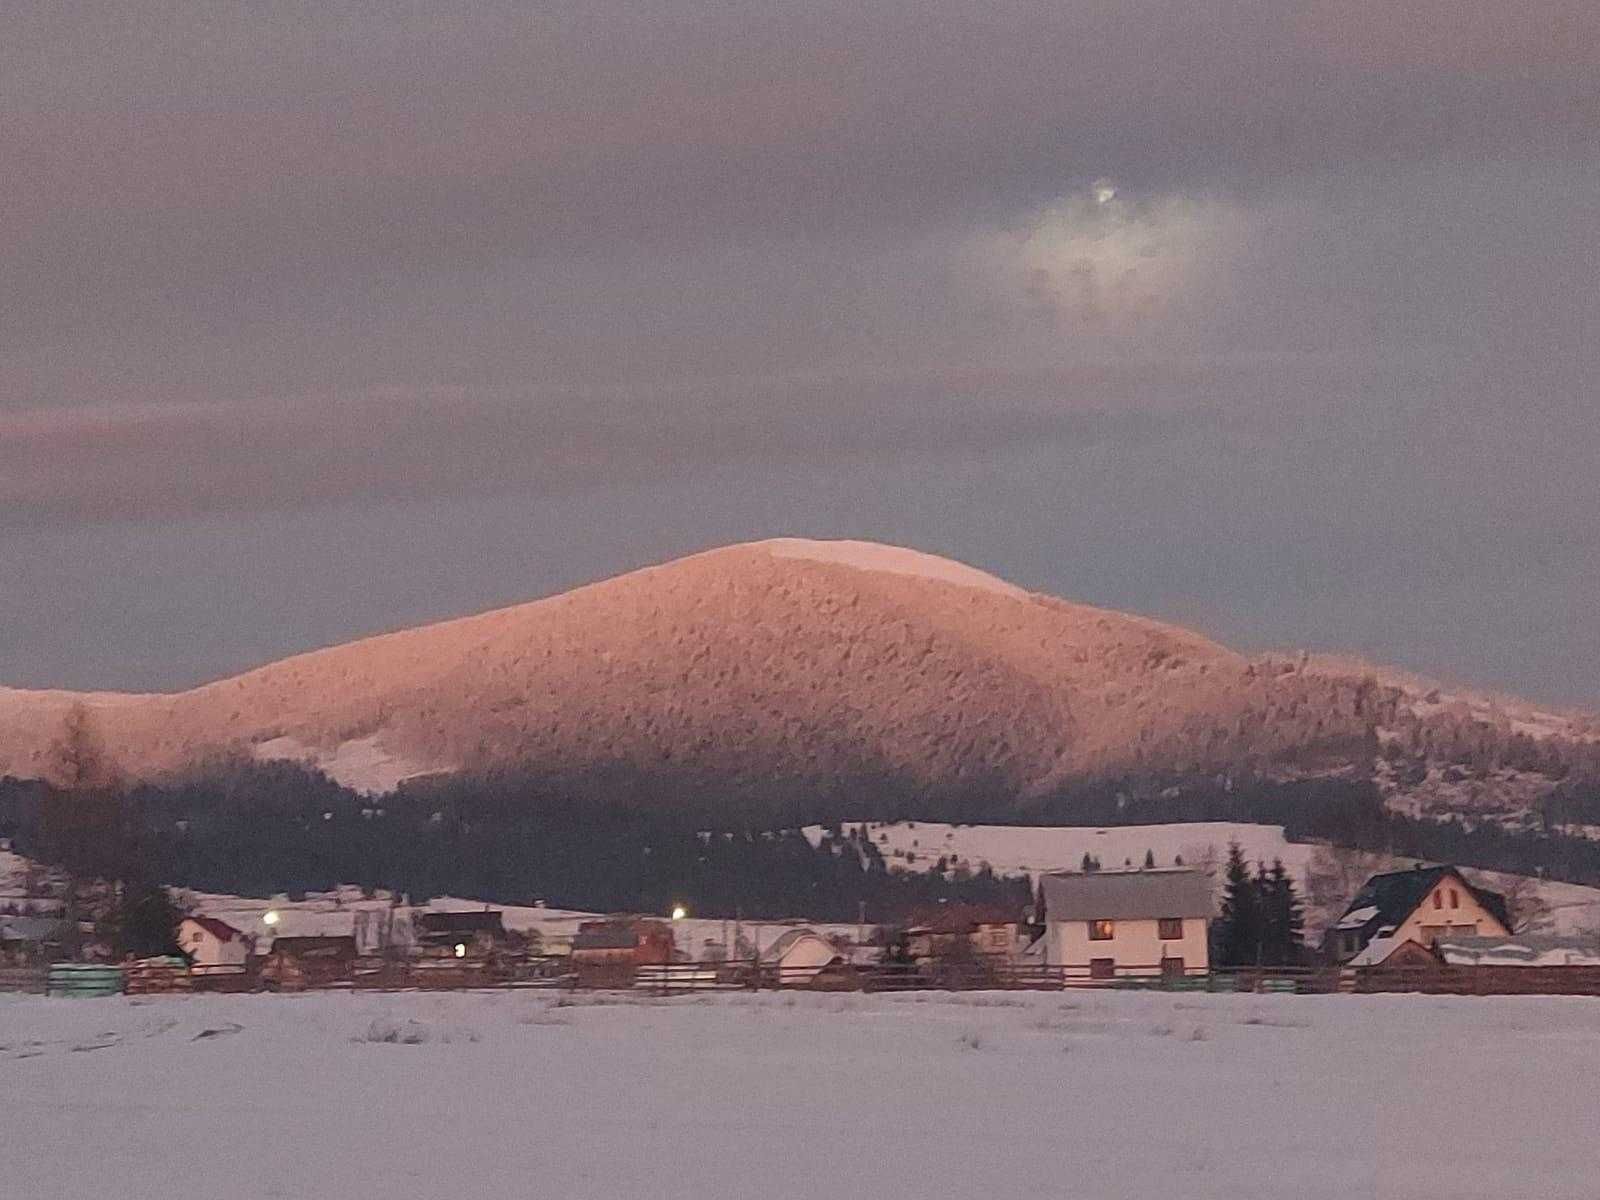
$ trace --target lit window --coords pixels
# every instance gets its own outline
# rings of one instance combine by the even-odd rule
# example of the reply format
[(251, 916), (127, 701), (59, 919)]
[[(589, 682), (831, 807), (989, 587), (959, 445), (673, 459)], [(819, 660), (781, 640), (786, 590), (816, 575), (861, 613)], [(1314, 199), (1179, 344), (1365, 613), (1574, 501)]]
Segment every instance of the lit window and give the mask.
[(1114, 921), (1102, 919), (1089, 922), (1089, 934), (1090, 940), (1113, 940), (1115, 931)]
[(1161, 940), (1181, 940), (1183, 936), (1183, 919), (1175, 918), (1160, 918), (1158, 922), (1158, 935)]

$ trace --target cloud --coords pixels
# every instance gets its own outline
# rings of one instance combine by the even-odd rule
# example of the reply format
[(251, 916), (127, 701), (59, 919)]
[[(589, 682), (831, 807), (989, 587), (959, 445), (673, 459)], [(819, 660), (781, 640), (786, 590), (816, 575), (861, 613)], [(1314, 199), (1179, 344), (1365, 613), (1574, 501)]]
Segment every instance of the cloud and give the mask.
[[(911, 376), (754, 380), (634, 393), (623, 390), (389, 390), (248, 404), (188, 404), (32, 410), (0, 417), (0, 528), (133, 521), (260, 509), (289, 509), (345, 502), (509, 493), (541, 495), (683, 478), (718, 464), (862, 463), (929, 456), (969, 458), (1022, 445), (1077, 444), (1167, 436), (1195, 418), (1192, 414), (1107, 410), (1105, 383), (1162, 380), (1168, 389), (1187, 376), (1179, 367), (1154, 365), (1135, 371), (956, 372)], [(982, 394), (989, 402), (974, 408), (970, 397)]]

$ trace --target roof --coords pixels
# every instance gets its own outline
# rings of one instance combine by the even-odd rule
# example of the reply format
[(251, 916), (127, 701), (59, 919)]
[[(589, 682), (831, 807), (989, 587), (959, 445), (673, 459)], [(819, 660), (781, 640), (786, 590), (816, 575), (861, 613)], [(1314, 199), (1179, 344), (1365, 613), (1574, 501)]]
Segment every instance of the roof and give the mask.
[(502, 914), (496, 910), (479, 910), (473, 911), (439, 912), (430, 911), (419, 915), (417, 923), (423, 932), (439, 934), (488, 932), (498, 934), (504, 932)]
[(229, 924), (216, 918), (200, 915), (185, 917), (185, 922), (193, 923), (220, 940), (225, 942), (244, 937), (242, 932)]
[(1157, 919), (1165, 917), (1211, 917), (1215, 911), (1211, 877), (1189, 868), (1135, 870), (1045, 874), (1041, 882), (1048, 921), (1115, 919)]
[(983, 905), (958, 902), (923, 906), (911, 912), (904, 925), (908, 929), (923, 930), (939, 933), (967, 933), (986, 925), (1015, 925), (1020, 923), (1020, 911), (1001, 905)]
[(1468, 937), (1441, 939), (1436, 943), (1436, 950), (1447, 964), (1470, 966), (1600, 966), (1600, 938), (1593, 936), (1522, 935), (1509, 937)]
[(355, 937), (349, 936), (297, 936), (295, 937), (278, 937), (273, 940), (271, 952), (275, 954), (302, 955), (322, 952), (355, 955), (356, 951)]
[(1505, 927), (1510, 928), (1510, 917), (1503, 895), (1474, 886), (1468, 882), (1456, 867), (1448, 865), (1419, 866), (1410, 869), (1373, 875), (1349, 905), (1334, 928), (1344, 930), (1359, 929), (1374, 933), (1385, 928), (1397, 928), (1408, 919), (1441, 880), (1453, 878)]
[(58, 918), (27, 916), (0, 916), (0, 940), (32, 942), (51, 942), (65, 937), (71, 928), (70, 922)]
[(1374, 937), (1367, 945), (1345, 965), (1352, 967), (1376, 966), (1383, 963), (1405, 944), (1420, 945), (1409, 939), (1403, 939), (1392, 936)]
[(762, 951), (760, 956), (762, 961), (773, 962), (780, 960), (793, 947), (802, 940), (813, 939), (821, 943), (833, 952), (836, 957), (843, 957), (839, 948), (829, 939), (809, 928), (788, 929)]
[(638, 929), (630, 922), (595, 922), (582, 925), (572, 940), (572, 950), (617, 949), (634, 949), (639, 943)]

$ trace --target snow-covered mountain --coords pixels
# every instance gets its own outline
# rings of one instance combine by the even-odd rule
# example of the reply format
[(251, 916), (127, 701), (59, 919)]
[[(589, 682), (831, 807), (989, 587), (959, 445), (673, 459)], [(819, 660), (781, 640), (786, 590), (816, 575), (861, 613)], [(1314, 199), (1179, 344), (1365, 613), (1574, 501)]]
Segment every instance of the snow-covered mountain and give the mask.
[[(1426, 684), (1357, 664), (1303, 655), (1252, 660), (1181, 627), (1029, 593), (972, 567), (908, 549), (865, 543), (782, 539), (717, 549), (522, 605), (319, 650), (175, 695), (0, 691), (0, 774), (45, 778), (85, 767), (150, 778), (230, 755), (304, 760), (355, 786), (375, 791), (417, 774), (509, 768), (624, 787), (665, 778), (716, 792), (756, 781), (788, 780), (798, 789), (891, 783), (913, 794), (1042, 797), (1084, 777), (1194, 772), (1375, 773), (1402, 806), (1499, 772), (1544, 781), (1600, 756), (1600, 726), (1590, 719), (1445, 694)], [(1487, 789), (1526, 802), (1519, 781)]]

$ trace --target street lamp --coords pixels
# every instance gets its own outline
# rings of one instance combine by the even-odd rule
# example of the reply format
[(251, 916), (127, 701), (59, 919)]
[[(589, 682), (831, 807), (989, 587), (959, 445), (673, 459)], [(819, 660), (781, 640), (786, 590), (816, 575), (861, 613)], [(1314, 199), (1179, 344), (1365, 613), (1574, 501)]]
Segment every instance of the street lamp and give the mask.
[(280, 920), (280, 914), (275, 910), (268, 910), (262, 918), (263, 924), (270, 928), (277, 926)]

